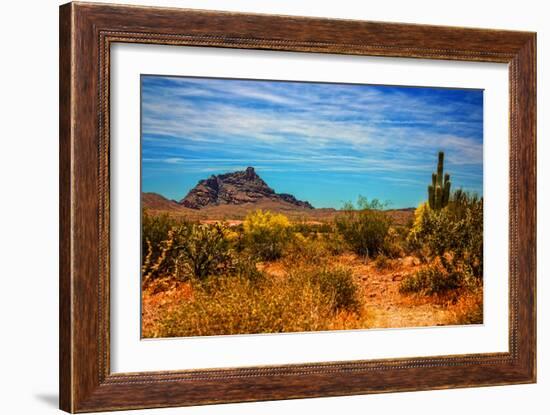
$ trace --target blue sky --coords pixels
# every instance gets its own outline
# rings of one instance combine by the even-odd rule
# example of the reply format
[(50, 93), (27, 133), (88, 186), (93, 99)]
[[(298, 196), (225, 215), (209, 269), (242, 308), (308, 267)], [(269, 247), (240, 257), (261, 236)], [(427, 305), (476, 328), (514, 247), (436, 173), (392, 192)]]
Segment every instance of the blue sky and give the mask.
[(142, 105), (142, 191), (160, 193), (170, 199), (181, 200), (198, 181), (211, 175), (240, 170), (252, 165), (261, 177), (277, 192), (290, 193), (319, 207), (342, 207), (343, 202), (356, 200), (359, 195), (391, 202), (393, 208), (416, 206), (427, 198), (427, 187), (436, 168), (438, 150), (444, 151), (446, 172), (450, 173), (453, 189), (461, 187), (482, 195), (483, 171), (483, 90), (316, 83), (156, 76), (143, 75), (141, 79)]

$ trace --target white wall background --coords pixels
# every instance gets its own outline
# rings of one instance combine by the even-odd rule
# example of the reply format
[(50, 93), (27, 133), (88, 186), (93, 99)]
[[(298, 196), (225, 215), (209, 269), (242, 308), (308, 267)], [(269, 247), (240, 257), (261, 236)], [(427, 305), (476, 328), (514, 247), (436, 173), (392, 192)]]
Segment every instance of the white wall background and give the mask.
[[(0, 412), (11, 414), (44, 414), (57, 412), (58, 265), (58, 7), (60, 2), (52, 0), (29, 0), (18, 2), (6, 2), (2, 5), (1, 34), (2, 63), (0, 67), (0, 184), (2, 197), (0, 201), (0, 361)], [(132, 412), (166, 414), (217, 414), (342, 413), (357, 414), (370, 413), (445, 414), (484, 413), (515, 414), (523, 412), (537, 414), (547, 413), (550, 402), (550, 350), (549, 335), (550, 307), (544, 299), (550, 285), (545, 279), (550, 263), (544, 254), (550, 250), (550, 232), (548, 216), (550, 198), (543, 188), (546, 180), (550, 181), (550, 144), (546, 141), (550, 128), (547, 117), (550, 92), (543, 70), (549, 65), (550, 14), (544, 2), (535, 0), (511, 1), (495, 1), (463, 0), (459, 2), (390, 0), (383, 2), (360, 2), (352, 0), (264, 0), (260, 1), (232, 0), (145, 1), (131, 0), (136, 4), (345, 18), (538, 31), (538, 126), (539, 148), (538, 175), (539, 189), (538, 224), (539, 384), (529, 385), (299, 400), (211, 406)]]

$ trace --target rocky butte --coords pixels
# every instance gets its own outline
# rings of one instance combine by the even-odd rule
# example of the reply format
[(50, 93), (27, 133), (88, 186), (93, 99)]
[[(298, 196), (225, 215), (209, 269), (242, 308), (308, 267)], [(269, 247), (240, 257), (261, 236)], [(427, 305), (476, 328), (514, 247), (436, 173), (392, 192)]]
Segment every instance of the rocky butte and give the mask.
[(200, 209), (207, 206), (224, 205), (235, 205), (250, 204), (267, 201), (280, 202), (284, 202), (302, 208), (313, 209), (313, 207), (309, 202), (296, 199), (292, 194), (277, 193), (271, 188), (267, 184), (255, 171), (253, 167), (247, 167), (246, 170), (212, 176), (199, 182), (183, 199), (177, 203), (191, 209)]

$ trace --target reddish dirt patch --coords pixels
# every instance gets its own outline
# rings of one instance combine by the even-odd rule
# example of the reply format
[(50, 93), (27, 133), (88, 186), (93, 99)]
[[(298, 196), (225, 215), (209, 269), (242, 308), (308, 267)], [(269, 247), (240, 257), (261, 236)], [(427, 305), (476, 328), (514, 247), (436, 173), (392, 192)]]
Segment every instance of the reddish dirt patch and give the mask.
[[(427, 296), (416, 294), (403, 294), (398, 291), (402, 280), (422, 267), (420, 261), (416, 258), (411, 256), (403, 258), (388, 260), (386, 266), (378, 267), (376, 261), (366, 261), (353, 254), (345, 254), (334, 258), (333, 263), (351, 268), (354, 276), (360, 288), (365, 306), (370, 316), (369, 328), (396, 328), (449, 325), (458, 324), (461, 317), (471, 309), (480, 299), (480, 294), (475, 295), (462, 292), (455, 292), (439, 296)], [(271, 275), (279, 277), (286, 275), (285, 267), (278, 262), (263, 264), (261, 269)]]
[(366, 264), (355, 257), (347, 258), (348, 265), (352, 267), (354, 273), (363, 290), (364, 300), (373, 317), (371, 324), (371, 328), (388, 328), (434, 326), (457, 324), (460, 317), (464, 312), (465, 303), (458, 301), (462, 293), (455, 292), (439, 296), (428, 296), (417, 294), (403, 294), (399, 292), (401, 281), (409, 275), (419, 270), (422, 266), (418, 258), (410, 257), (389, 260), (385, 267), (378, 268), (375, 261), (371, 261)]
[(142, 296), (142, 333), (148, 333), (146, 337), (155, 337), (153, 334), (156, 326), (158, 326), (159, 320), (168, 310), (183, 300), (187, 300), (193, 297), (192, 286), (187, 283), (174, 281), (170, 279), (162, 279), (154, 282), (143, 291)]

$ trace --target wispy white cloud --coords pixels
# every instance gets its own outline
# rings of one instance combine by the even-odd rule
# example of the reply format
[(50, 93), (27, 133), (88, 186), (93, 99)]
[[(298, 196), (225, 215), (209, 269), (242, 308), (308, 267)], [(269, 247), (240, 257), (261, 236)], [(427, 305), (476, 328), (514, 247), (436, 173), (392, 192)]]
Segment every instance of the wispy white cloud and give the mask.
[(226, 171), (251, 164), (265, 172), (285, 172), (295, 171), (377, 175), (388, 185), (420, 185), (424, 179), (416, 174), (429, 175), (434, 168), (435, 153), (439, 150), (445, 150), (447, 168), (455, 174), (457, 179), (480, 189), (482, 178), (483, 135), (482, 102), (466, 93), (441, 92), (425, 89), (347, 85), (249, 81), (189, 78), (144, 77), (142, 88), (142, 131), (144, 168), (151, 172), (191, 172), (202, 173)]

